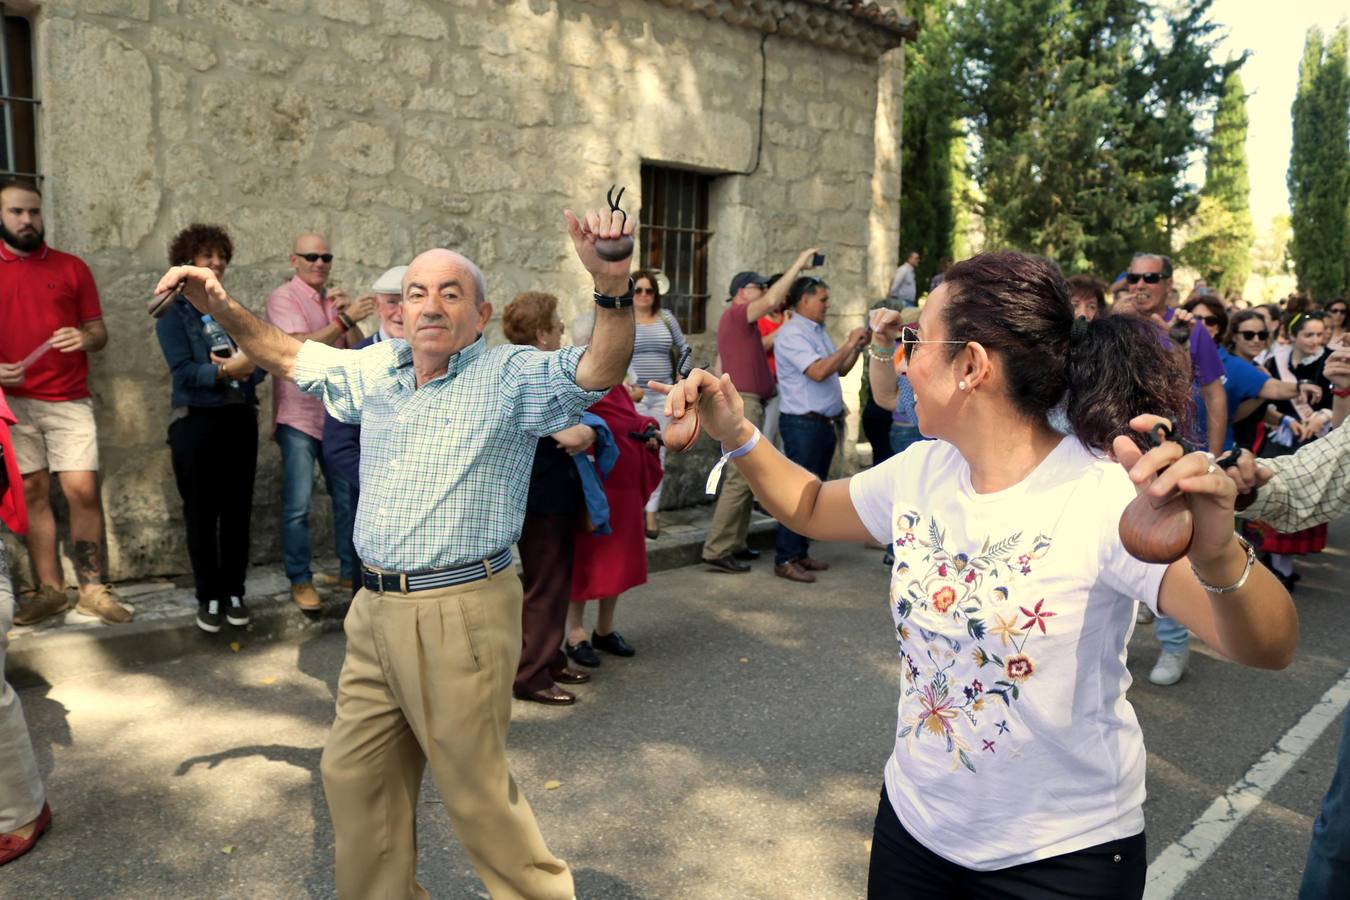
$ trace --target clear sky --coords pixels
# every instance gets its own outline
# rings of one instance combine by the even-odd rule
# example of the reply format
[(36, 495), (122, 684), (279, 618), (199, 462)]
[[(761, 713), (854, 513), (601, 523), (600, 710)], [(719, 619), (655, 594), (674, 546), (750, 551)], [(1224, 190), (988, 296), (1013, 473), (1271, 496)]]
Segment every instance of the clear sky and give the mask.
[(1255, 0), (1217, 0), (1212, 8), (1212, 19), (1228, 27), (1228, 35), (1218, 52), (1222, 56), (1247, 50), (1252, 52), (1241, 73), (1248, 95), (1249, 130), (1247, 144), (1253, 222), (1260, 233), (1274, 216), (1289, 213), (1286, 180), (1292, 132), (1290, 112), (1297, 84), (1298, 68), (1307, 29), (1318, 24), (1327, 34), (1350, 14), (1350, 0), (1281, 0), (1276, 4)]

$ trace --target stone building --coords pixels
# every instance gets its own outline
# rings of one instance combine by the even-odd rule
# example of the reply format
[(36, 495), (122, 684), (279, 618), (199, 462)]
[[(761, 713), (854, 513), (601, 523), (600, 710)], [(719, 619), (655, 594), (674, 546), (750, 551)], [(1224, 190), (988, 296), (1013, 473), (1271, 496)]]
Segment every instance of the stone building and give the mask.
[[(6, 94), (29, 97), (6, 102), (4, 167), (41, 175), (49, 242), (88, 260), (98, 281), (111, 341), (93, 361), (110, 566), (114, 579), (185, 572), (187, 563), (165, 436), (169, 413), (167, 372), (143, 305), (175, 231), (194, 220), (226, 224), (237, 248), (225, 285), (255, 311), (290, 273), (286, 261), (293, 235), (315, 229), (329, 234), (336, 257), (333, 280), (355, 294), (383, 269), (433, 245), (461, 249), (482, 266), (497, 310), (525, 288), (557, 292), (570, 314), (589, 308), (587, 282), (566, 238), (561, 209), (599, 203), (611, 184), (627, 185), (626, 206), (644, 225), (640, 254), (672, 279), (673, 306), (695, 339), (698, 361), (711, 361), (715, 329), (731, 275), (744, 268), (778, 272), (807, 246), (826, 249), (838, 334), (859, 323), (869, 301), (883, 294), (896, 261), (903, 39), (915, 35), (912, 19), (854, 0), (6, 0)], [(262, 441), (253, 538), (257, 560), (277, 559), (278, 454), (271, 441)], [(698, 501), (696, 479), (674, 477), (668, 503)]]

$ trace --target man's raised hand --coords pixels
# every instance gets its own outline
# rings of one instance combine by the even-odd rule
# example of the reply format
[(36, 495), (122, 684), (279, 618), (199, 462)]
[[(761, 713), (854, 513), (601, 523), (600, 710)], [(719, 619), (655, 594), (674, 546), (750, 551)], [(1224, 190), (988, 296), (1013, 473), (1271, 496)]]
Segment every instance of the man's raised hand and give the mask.
[(588, 210), (580, 220), (570, 209), (564, 209), (564, 215), (577, 256), (594, 279), (596, 290), (611, 296), (620, 296), (626, 293), (632, 264), (631, 256), (622, 260), (608, 261), (600, 258), (595, 246), (597, 240), (611, 240), (624, 236), (634, 237), (636, 229), (636, 221), (630, 217), (626, 219), (622, 211), (605, 209), (601, 210)]
[(229, 297), (219, 282), (213, 270), (204, 267), (188, 266), (175, 266), (168, 270), (155, 287), (154, 293), (156, 297), (171, 295), (175, 290), (181, 290), (187, 299), (201, 314), (213, 314), (228, 305)]

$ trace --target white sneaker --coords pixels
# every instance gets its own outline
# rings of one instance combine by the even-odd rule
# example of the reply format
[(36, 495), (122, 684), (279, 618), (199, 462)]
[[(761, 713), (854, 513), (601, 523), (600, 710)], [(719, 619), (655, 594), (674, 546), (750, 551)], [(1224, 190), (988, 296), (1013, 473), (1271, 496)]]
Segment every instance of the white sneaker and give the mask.
[(1149, 676), (1150, 682), (1156, 685), (1167, 686), (1177, 683), (1186, 671), (1189, 655), (1189, 647), (1180, 651), (1164, 650), (1159, 657)]
[(1147, 625), (1153, 622), (1156, 617), (1152, 610), (1144, 603), (1141, 602), (1137, 604), (1136, 623), (1140, 625)]

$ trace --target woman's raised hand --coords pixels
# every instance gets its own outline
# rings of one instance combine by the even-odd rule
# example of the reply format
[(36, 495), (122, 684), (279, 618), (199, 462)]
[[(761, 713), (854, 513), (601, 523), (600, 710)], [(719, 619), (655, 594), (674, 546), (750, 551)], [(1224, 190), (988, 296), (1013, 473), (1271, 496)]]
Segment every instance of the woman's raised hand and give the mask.
[[(728, 375), (724, 374), (720, 379), (705, 370), (696, 368), (684, 379), (674, 386), (653, 381), (648, 383), (651, 389), (666, 396), (664, 412), (671, 420), (668, 430), (681, 426), (699, 427), (715, 439), (729, 446), (736, 446), (749, 436), (742, 433), (750, 430), (744, 411), (744, 403)], [(667, 437), (667, 447), (673, 443)], [(689, 438), (690, 445), (697, 435)]]
[(869, 326), (873, 335), (873, 341), (877, 340), (878, 336), (882, 337), (887, 344), (893, 344), (897, 339), (902, 326), (902, 317), (899, 311), (884, 307), (870, 311)]
[[(1187, 453), (1179, 443), (1167, 439), (1144, 454), (1130, 437), (1121, 435), (1113, 443), (1113, 455), (1128, 473), (1138, 493), (1159, 502), (1175, 490), (1184, 496), (1193, 518), (1194, 533), (1187, 556), (1197, 564), (1223, 559), (1234, 539), (1233, 519), (1237, 489), (1233, 480), (1215, 464), (1209, 454), (1199, 451)], [(1146, 435), (1160, 425), (1171, 425), (1168, 420), (1156, 415), (1140, 415), (1129, 422), (1130, 429)]]

